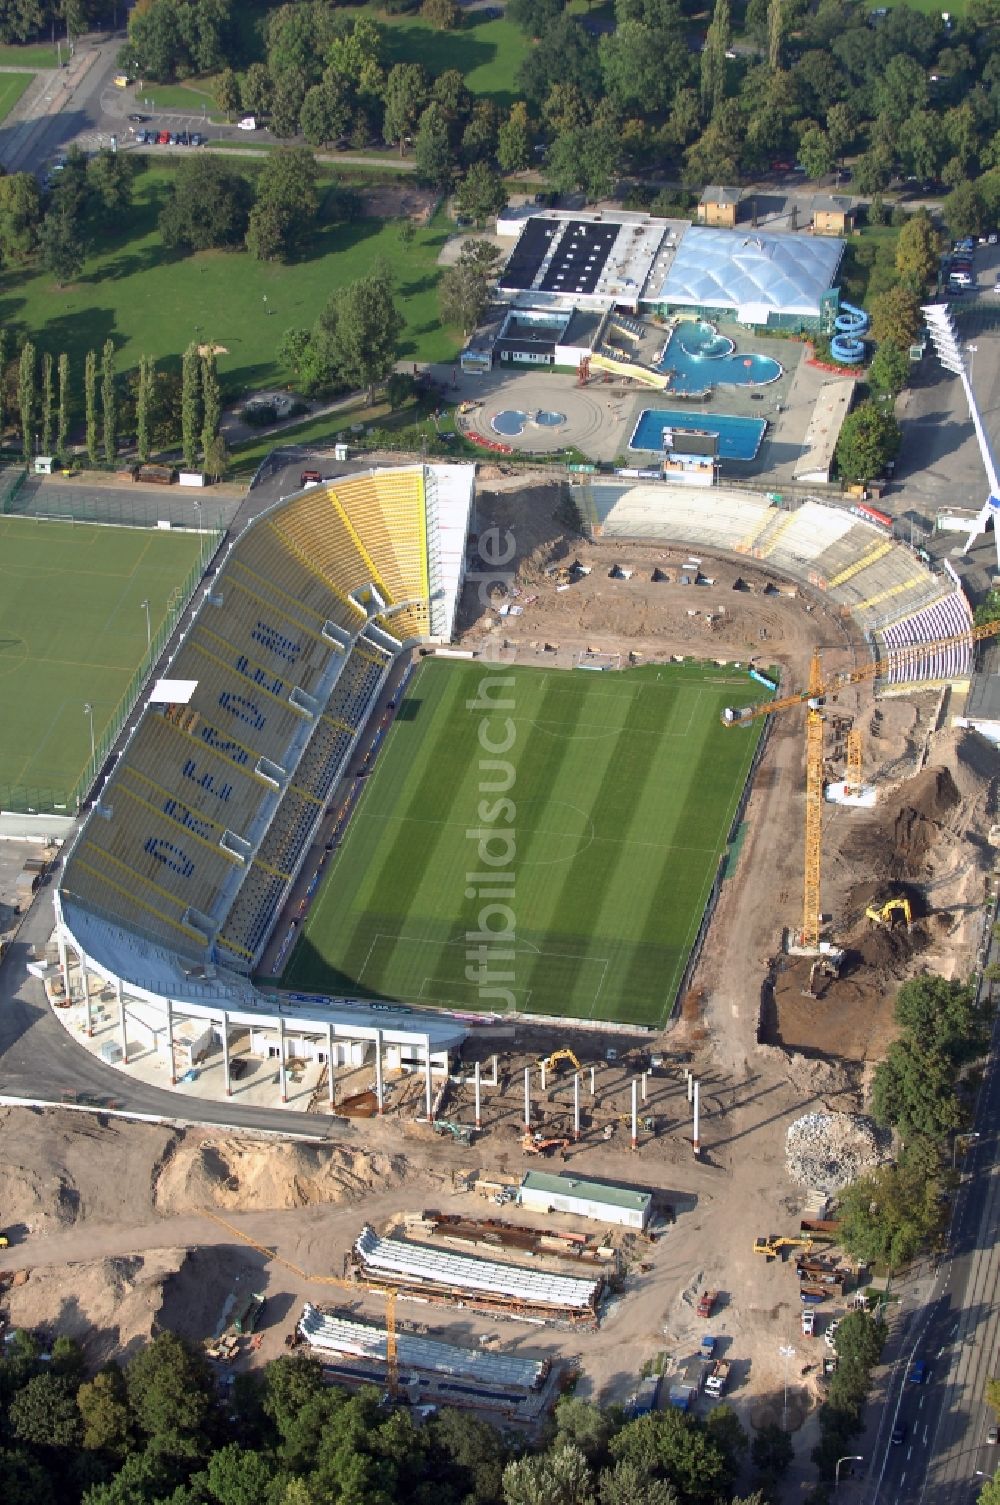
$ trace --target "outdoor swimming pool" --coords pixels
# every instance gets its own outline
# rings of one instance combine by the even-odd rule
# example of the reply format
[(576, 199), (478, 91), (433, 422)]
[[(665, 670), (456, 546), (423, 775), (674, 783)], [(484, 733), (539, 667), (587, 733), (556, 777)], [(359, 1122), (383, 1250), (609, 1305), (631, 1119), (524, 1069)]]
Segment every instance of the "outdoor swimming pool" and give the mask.
[(702, 430), (717, 434), (719, 439), (719, 459), (748, 461), (756, 458), (766, 427), (766, 420), (742, 416), (657, 409), (646, 409), (641, 414), (629, 442), (629, 449), (660, 454), (663, 449), (663, 432), (671, 429)]
[(657, 369), (671, 374), (671, 389), (687, 393), (700, 392), (717, 385), (761, 386), (775, 381), (784, 373), (781, 364), (771, 357), (754, 354), (737, 355), (735, 342), (704, 321), (686, 321), (677, 325), (671, 334), (657, 363)]
[(565, 414), (540, 409), (532, 414), (517, 410), (503, 410), (492, 418), (491, 425), (495, 432), (505, 437), (517, 437), (531, 422), (540, 427), (557, 428), (565, 422)]

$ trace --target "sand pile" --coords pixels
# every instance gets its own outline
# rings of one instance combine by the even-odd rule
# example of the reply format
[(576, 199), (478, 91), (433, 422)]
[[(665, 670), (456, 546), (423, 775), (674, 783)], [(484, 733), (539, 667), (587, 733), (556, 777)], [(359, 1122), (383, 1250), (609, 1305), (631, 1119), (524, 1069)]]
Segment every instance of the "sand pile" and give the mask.
[(883, 1157), (883, 1146), (872, 1122), (864, 1117), (846, 1114), (810, 1113), (798, 1119), (789, 1127), (786, 1137), (786, 1162), (790, 1176), (801, 1185), (828, 1194), (838, 1191), (878, 1164)]
[(929, 767), (902, 783), (892, 795), (876, 808), (874, 816), (845, 846), (846, 858), (876, 876), (919, 878), (924, 874), (929, 856), (939, 844), (950, 816), (961, 802), (961, 796), (949, 767)]
[(363, 1153), (326, 1146), (278, 1143), (233, 1137), (210, 1138), (188, 1135), (180, 1139), (161, 1168), (152, 1195), (157, 1212), (175, 1214), (207, 1207), (235, 1210), (284, 1210), (315, 1204), (335, 1204), (363, 1196), (365, 1192), (397, 1185), (406, 1177), (405, 1157)]
[(32, 1268), (25, 1283), (10, 1286), (3, 1296), (12, 1327), (42, 1328), (80, 1341), (89, 1360), (94, 1366), (153, 1335), (163, 1303), (165, 1286), (180, 1274), (189, 1256), (181, 1249), (164, 1249), (143, 1254)]

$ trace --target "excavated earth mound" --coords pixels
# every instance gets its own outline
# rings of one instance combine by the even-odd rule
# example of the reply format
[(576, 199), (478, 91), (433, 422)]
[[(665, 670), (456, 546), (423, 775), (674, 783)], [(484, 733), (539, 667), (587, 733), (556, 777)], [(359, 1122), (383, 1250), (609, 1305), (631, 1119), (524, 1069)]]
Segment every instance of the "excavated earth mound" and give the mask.
[(335, 1204), (357, 1197), (374, 1188), (386, 1189), (404, 1180), (407, 1165), (402, 1155), (368, 1154), (324, 1146), (262, 1142), (232, 1137), (198, 1139), (189, 1135), (180, 1141), (162, 1166), (152, 1194), (157, 1212), (175, 1214), (207, 1207), (245, 1211), (290, 1209), (320, 1203)]

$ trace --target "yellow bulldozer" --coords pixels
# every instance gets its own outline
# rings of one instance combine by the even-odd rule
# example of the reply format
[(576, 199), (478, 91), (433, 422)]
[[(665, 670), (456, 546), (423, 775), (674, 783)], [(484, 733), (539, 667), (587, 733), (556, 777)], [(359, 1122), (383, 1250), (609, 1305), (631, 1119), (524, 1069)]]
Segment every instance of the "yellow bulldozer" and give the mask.
[(540, 1060), (536, 1063), (537, 1067), (548, 1072), (552, 1071), (560, 1061), (568, 1061), (576, 1072), (582, 1072), (583, 1068), (578, 1058), (572, 1050), (565, 1048), (557, 1050), (547, 1057)]
[(873, 905), (867, 907), (865, 912), (868, 919), (874, 923), (891, 929), (895, 923), (894, 915), (899, 914), (902, 918), (908, 930), (912, 923), (912, 910), (908, 899), (904, 896), (898, 896), (890, 899), (881, 906)]
[(795, 1248), (801, 1249), (805, 1252), (811, 1251), (814, 1246), (813, 1240), (809, 1238), (778, 1236), (760, 1236), (755, 1239), (753, 1246), (753, 1253), (762, 1255), (769, 1260), (778, 1257), (784, 1249)]

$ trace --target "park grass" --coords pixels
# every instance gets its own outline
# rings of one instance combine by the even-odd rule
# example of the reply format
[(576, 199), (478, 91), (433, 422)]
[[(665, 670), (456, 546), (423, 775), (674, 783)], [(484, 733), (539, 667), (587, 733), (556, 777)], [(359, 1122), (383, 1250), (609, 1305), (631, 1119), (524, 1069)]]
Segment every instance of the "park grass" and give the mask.
[(59, 65), (57, 49), (47, 45), (30, 45), (2, 44), (0, 48), (0, 66), (19, 68), (34, 72), (55, 68)]
[(452, 68), (462, 73), (466, 85), (474, 95), (491, 98), (502, 108), (509, 109), (519, 96), (516, 86), (516, 75), (531, 46), (524, 33), (506, 19), (487, 20), (476, 12), (466, 13), (461, 26), (449, 32), (435, 30), (417, 15), (390, 16), (375, 11), (376, 18), (386, 29), (387, 66), (400, 62), (421, 63), (432, 77)]
[[(244, 253), (207, 252), (188, 256), (168, 250), (159, 236), (156, 219), (170, 191), (175, 164), (158, 160), (137, 177), (134, 207), (119, 226), (102, 229), (78, 282), (61, 290), (38, 268), (5, 270), (0, 277), (0, 317), (12, 336), (28, 335), (50, 353), (67, 352), (78, 379), (87, 349), (100, 349), (107, 337), (116, 339), (119, 371), (136, 367), (141, 353), (176, 363), (189, 340), (212, 338), (226, 349), (218, 362), (229, 398), (291, 378), (275, 359), (283, 331), (292, 326), (310, 327), (333, 291), (367, 274), (378, 257), (384, 258), (394, 273), (398, 302), (405, 321), (399, 352), (402, 359), (438, 361), (454, 357), (460, 334), (441, 327), (437, 306), (438, 254), (451, 229), (443, 216), (416, 230), (411, 245), (402, 246), (395, 222), (359, 218), (348, 223), (319, 221), (304, 259), (291, 264), (257, 262)], [(246, 164), (251, 177), (257, 165)]]
[[(376, 765), (329, 869), (282, 980), (290, 988), (459, 1008), (504, 1008), (502, 997), (483, 993), (467, 952), (481, 931), (492, 929), (496, 949), (490, 962), (521, 1012), (656, 1026), (664, 1022), (673, 1005), (715, 879), (759, 736), (759, 725), (727, 730), (720, 721), (726, 703), (754, 700), (760, 692), (738, 671), (704, 663), (671, 664), (602, 674), (426, 661), (411, 680)], [(492, 871), (491, 892), (502, 900), (483, 918), (489, 901), (466, 875)], [(514, 926), (510, 942), (495, 933)], [(511, 945), (510, 962), (498, 954)]]
[(36, 75), (26, 72), (24, 73), (0, 73), (0, 120), (4, 119), (23, 94)]
[(135, 673), (146, 657), (147, 635), (144, 599), (149, 601), (153, 642), (168, 616), (171, 599), (195, 569), (203, 542), (197, 535), (156, 530), (43, 521), (20, 516), (0, 516), (0, 678), (4, 692), (4, 711), (0, 721), (0, 798), (7, 808), (48, 808), (68, 801), (90, 762), (90, 731), (85, 702), (93, 706), (95, 742), (99, 748)]

